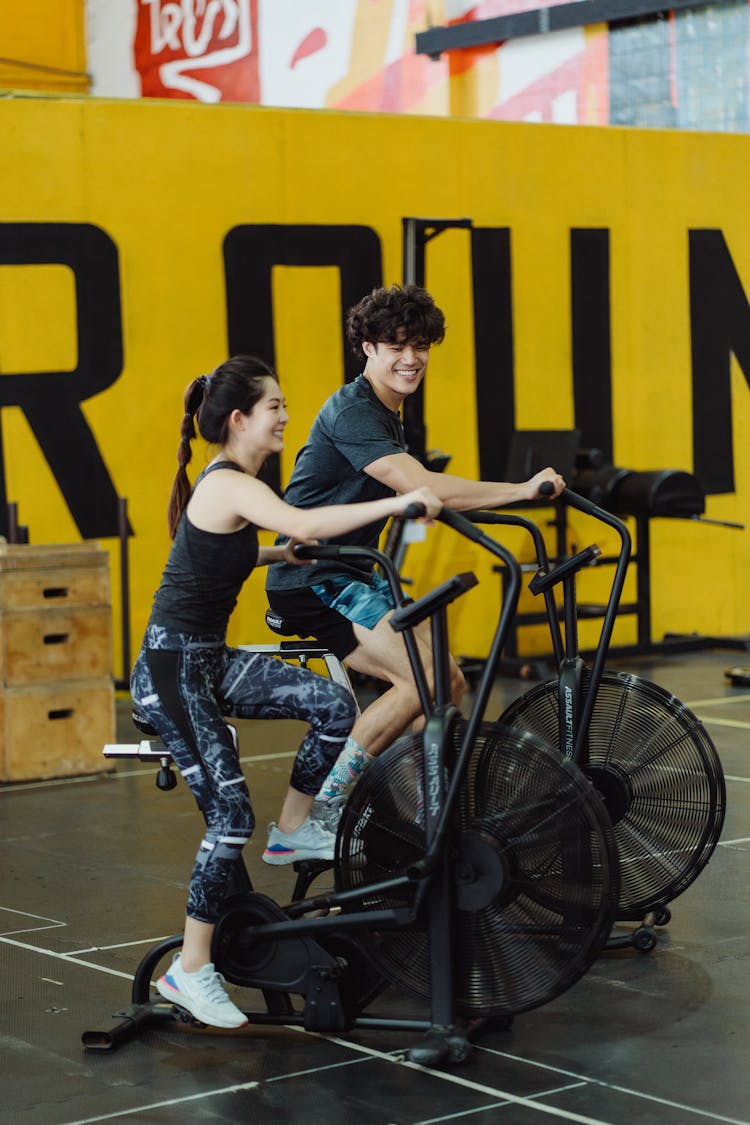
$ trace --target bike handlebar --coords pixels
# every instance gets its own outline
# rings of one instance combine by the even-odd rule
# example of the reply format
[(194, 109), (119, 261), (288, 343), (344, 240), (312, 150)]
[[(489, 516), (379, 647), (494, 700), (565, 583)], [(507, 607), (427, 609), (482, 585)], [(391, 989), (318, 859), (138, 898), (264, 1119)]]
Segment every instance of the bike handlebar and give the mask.
[[(345, 562), (349, 559), (368, 559), (381, 565), (386, 573), (397, 574), (390, 558), (377, 549), (364, 546), (325, 544), (316, 545), (298, 544), (294, 548), (294, 553), (297, 558), (308, 560), (334, 560)], [(502, 547), (491, 539), (464, 515), (444, 507), (436, 518), (465, 537), (481, 543), (496, 554), (505, 553)], [(402, 518), (418, 518), (425, 514), (426, 509), (421, 503), (409, 504)], [(408, 515), (410, 509), (418, 509), (415, 515)]]
[(492, 550), (490, 544), (494, 542), (485, 535), (467, 516), (447, 508), (443, 508), (438, 516), (438, 520), (472, 541), (481, 543)]
[[(391, 572), (397, 577), (390, 558), (374, 548), (332, 544), (310, 545), (300, 544), (295, 546), (294, 553), (300, 559), (311, 560), (315, 559), (336, 560), (346, 563), (347, 559), (368, 559), (381, 565), (386, 573)], [(630, 536), (626, 526), (620, 519), (596, 505), (591, 501), (566, 487), (561, 492), (558, 499), (572, 507), (614, 528), (622, 539), (622, 553), (628, 558), (630, 550)], [(471, 512), (471, 519), (465, 515), (444, 507), (436, 518), (465, 537), (504, 557), (505, 553), (501, 547), (471, 521), (481, 519), (481, 512)], [(424, 516), (426, 509), (421, 503), (413, 503), (406, 508), (402, 518), (416, 519)], [(552, 481), (543, 481), (539, 489), (540, 496), (551, 496), (555, 490)]]
[[(628, 540), (628, 533), (622, 521), (603, 509), (587, 498), (565, 487), (558, 496), (558, 500), (614, 528), (622, 535), (623, 530), (625, 531), (624, 540)], [(545, 480), (541, 483), (538, 490), (538, 495), (543, 498), (552, 497), (554, 493), (554, 482)]]
[(320, 544), (296, 544), (293, 550), (295, 557), (304, 560), (317, 560), (321, 559), (338, 560), (345, 556), (343, 552), (355, 551), (358, 557), (362, 557), (367, 549), (363, 548), (352, 548), (338, 545)]
[[(295, 557), (305, 560), (332, 560), (343, 561), (349, 558), (367, 558), (384, 566), (387, 572), (387, 567), (383, 560), (387, 560), (388, 556), (372, 548), (330, 544), (313, 545), (297, 544), (294, 548)], [(411, 502), (397, 518), (415, 520), (426, 516), (426, 506), (420, 502)]]
[[(596, 518), (601, 518), (599, 513), (603, 514), (603, 510), (587, 498), (565, 487), (559, 495), (558, 499), (567, 503), (571, 506)], [(543, 498), (552, 497), (554, 494), (554, 485), (552, 481), (546, 480), (540, 484), (538, 491), (538, 495)]]

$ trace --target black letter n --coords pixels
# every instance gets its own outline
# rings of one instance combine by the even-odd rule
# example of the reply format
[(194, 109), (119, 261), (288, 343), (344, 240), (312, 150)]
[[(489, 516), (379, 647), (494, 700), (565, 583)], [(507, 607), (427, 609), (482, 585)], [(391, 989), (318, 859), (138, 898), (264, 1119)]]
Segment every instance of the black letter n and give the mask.
[(690, 297), (692, 354), (694, 472), (708, 494), (732, 493), (735, 489), (732, 427), (730, 356), (734, 354), (750, 387), (750, 307), (721, 230), (690, 230), (689, 235), (690, 265)]

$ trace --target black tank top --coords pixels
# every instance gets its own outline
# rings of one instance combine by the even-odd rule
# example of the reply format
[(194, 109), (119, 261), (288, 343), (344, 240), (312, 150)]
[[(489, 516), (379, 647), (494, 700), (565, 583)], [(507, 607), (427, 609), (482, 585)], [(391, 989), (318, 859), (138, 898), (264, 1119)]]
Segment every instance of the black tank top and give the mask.
[[(251, 524), (233, 533), (210, 533), (194, 526), (183, 512), (151, 611), (150, 623), (181, 632), (198, 633), (224, 633), (242, 587), (256, 565), (259, 551), (257, 528)], [(239, 465), (229, 461), (222, 461), (209, 466), (197, 478), (196, 485), (209, 473), (219, 468), (243, 471)]]

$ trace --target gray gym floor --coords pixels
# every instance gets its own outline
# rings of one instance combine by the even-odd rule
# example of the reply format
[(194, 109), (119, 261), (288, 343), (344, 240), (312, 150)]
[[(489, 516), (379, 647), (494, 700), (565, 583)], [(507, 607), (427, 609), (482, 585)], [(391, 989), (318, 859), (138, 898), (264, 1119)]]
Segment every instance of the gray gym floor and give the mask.
[[(3, 968), (0, 1001), (0, 1120), (18, 1125), (70, 1125), (115, 1120), (145, 1124), (188, 1121), (381, 1125), (412, 1125), (452, 1121), (523, 1125), (547, 1118), (588, 1123), (644, 1121), (652, 1125), (716, 1122), (750, 1123), (750, 926), (750, 689), (729, 686), (723, 674), (727, 665), (750, 663), (748, 654), (709, 651), (609, 662), (664, 686), (696, 711), (715, 742), (726, 774), (728, 808), (722, 839), (708, 867), (671, 906), (672, 917), (651, 953), (606, 952), (571, 989), (542, 1007), (516, 1017), (510, 1029), (484, 1033), (464, 1066), (428, 1072), (403, 1061), (401, 1051), (417, 1037), (389, 1030), (324, 1037), (292, 1028), (255, 1027), (238, 1034), (198, 1031), (168, 1021), (110, 1052), (87, 1052), (81, 1045), (82, 1031), (111, 1026), (111, 1015), (128, 1004), (131, 972), (151, 943), (180, 929), (188, 874), (202, 826), (184, 783), (168, 794), (156, 790), (152, 766), (120, 762), (114, 772), (90, 778), (0, 786), (2, 817), (0, 923)], [(300, 728), (292, 722), (241, 724), (241, 750), (260, 827), (277, 814)], [(256, 889), (288, 902), (293, 873), (267, 867), (259, 860), (264, 831), (245, 850)], [(499, 678), (488, 714), (494, 716), (526, 687), (518, 680)], [(137, 741), (125, 699), (118, 701), (118, 740)], [(382, 1001), (398, 1011), (399, 996)]]

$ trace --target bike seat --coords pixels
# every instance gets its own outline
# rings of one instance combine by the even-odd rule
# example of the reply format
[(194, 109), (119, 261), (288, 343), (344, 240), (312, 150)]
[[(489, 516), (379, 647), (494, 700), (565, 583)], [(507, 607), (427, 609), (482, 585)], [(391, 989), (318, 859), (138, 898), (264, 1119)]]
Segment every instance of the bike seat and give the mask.
[(282, 636), (298, 636), (304, 639), (311, 635), (308, 633), (301, 633), (289, 622), (283, 617), (270, 608), (265, 611), (265, 621), (269, 628), (274, 632)]

